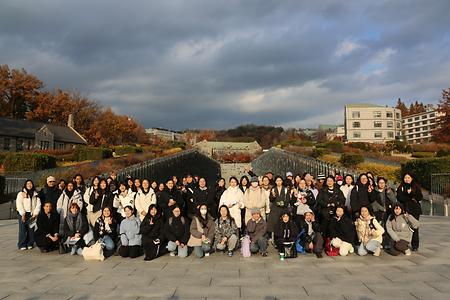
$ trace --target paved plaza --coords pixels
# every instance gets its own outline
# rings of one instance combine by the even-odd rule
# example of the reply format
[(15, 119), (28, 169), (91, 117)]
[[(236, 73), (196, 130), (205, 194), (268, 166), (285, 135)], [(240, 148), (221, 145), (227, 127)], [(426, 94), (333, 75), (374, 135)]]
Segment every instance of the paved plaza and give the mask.
[(166, 256), (151, 262), (144, 262), (142, 257), (135, 259), (125, 259), (118, 257), (112, 257), (102, 262), (85, 262), (82, 257), (54, 253), (42, 254), (36, 249), (21, 252), (16, 249), (17, 229), (17, 221), (0, 221), (0, 299), (239, 299), (440, 299), (450, 299), (450, 219), (442, 217), (423, 217), (421, 233), (421, 247), (419, 252), (409, 256), (392, 257), (384, 253), (379, 257), (359, 257), (355, 255), (348, 257), (325, 257), (319, 260), (314, 256), (301, 256), (292, 260), (280, 261), (272, 247), (269, 257), (254, 256), (244, 259), (238, 254), (231, 258), (220, 253), (201, 259), (191, 256), (185, 259)]

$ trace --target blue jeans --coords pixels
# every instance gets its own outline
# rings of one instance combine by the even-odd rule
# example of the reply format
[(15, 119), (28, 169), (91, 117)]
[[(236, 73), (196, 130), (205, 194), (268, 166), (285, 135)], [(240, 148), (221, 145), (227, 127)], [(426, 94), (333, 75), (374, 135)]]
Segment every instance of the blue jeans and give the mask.
[(187, 245), (183, 246), (185, 247), (177, 246), (175, 242), (171, 241), (169, 241), (167, 247), (167, 248), (169, 252), (173, 252), (177, 251), (177, 255), (180, 257), (187, 257), (188, 255), (188, 247)]
[(252, 241), (250, 245), (250, 249), (252, 253), (257, 253), (258, 251), (262, 253), (267, 251), (267, 240), (265, 237), (261, 237), (256, 241)]
[(208, 244), (202, 243), (202, 246), (195, 246), (194, 249), (195, 255), (199, 258), (203, 257), (205, 253), (209, 253), (211, 251), (211, 247), (210, 244)]
[(22, 216), (18, 213), (19, 232), (18, 239), (18, 247), (19, 249), (25, 247), (32, 247), (34, 244), (34, 231), (29, 226), (29, 222), (31, 215), (32, 214), (27, 212), (25, 215), (26, 217), (26, 221), (22, 223)]
[(361, 243), (358, 248), (358, 255), (363, 256), (367, 255), (368, 253), (368, 251), (373, 252), (374, 252), (381, 247), (381, 243), (375, 240), (370, 240), (365, 246)]
[(105, 244), (105, 249), (109, 251), (114, 250), (115, 246), (114, 242), (111, 238), (111, 237), (107, 235), (108, 236), (103, 236), (105, 237), (98, 239)]

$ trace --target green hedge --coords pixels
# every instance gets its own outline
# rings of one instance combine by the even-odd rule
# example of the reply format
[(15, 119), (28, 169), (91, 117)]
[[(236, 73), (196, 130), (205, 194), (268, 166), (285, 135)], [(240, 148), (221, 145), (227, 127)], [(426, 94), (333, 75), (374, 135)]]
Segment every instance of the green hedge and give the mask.
[(81, 146), (77, 146), (74, 153), (74, 157), (76, 161), (95, 160), (99, 160), (109, 158), (113, 157), (112, 156), (112, 150), (108, 148), (101, 148), (91, 147)]
[(355, 153), (343, 153), (339, 161), (343, 166), (348, 167), (354, 167), (360, 163), (364, 162), (364, 158), (361, 154)]
[(44, 154), (34, 153), (21, 152), (19, 153), (9, 153), (6, 157), (4, 161), (4, 166), (7, 171), (34, 171), (48, 169), (56, 167), (56, 161), (55, 157)]
[(433, 152), (413, 152), (412, 155), (412, 157), (417, 158), (430, 158), (435, 157), (435, 153)]
[(142, 153), (143, 151), (142, 147), (130, 146), (120, 146), (114, 148), (115, 154), (120, 156), (132, 153)]
[(322, 148), (314, 148), (311, 152), (309, 156), (313, 157), (314, 158), (318, 158), (326, 154), (330, 154), (332, 152), (328, 149)]
[(436, 156), (437, 157), (441, 157), (450, 156), (450, 149), (441, 149), (437, 151)]
[(450, 157), (442, 157), (440, 158), (431, 158), (419, 159), (411, 160), (404, 164), (402, 164), (401, 170), (402, 174), (409, 173), (413, 175), (413, 176), (421, 186), (429, 190), (431, 186), (431, 174), (436, 173), (450, 173)]

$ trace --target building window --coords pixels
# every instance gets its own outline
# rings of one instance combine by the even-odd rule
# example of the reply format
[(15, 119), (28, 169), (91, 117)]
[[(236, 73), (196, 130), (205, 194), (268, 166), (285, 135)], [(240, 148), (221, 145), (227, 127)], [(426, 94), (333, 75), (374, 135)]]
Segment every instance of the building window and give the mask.
[(422, 119), (426, 119), (427, 117), (427, 115), (423, 115), (422, 118)]
[(400, 113), (397, 112), (396, 114), (396, 118), (399, 119), (400, 119)]
[(10, 138), (4, 138), (4, 144), (3, 149), (9, 151), (10, 149)]
[(423, 123), (421, 124), (425, 125), (429, 122), (426, 120), (421, 122)]
[(30, 140), (28, 140), (28, 144), (27, 148), (28, 150), (32, 149), (32, 141)]
[(382, 115), (381, 111), (374, 111), (373, 113), (373, 117), (376, 118), (381, 118), (381, 114)]
[(353, 134), (353, 138), (360, 138), (361, 137), (361, 133), (359, 132), (354, 132)]
[(412, 118), (410, 118), (409, 117), (408, 122), (412, 122)]
[(23, 140), (21, 139), (17, 139), (16, 142), (16, 151), (22, 151), (23, 149)]
[(435, 114), (433, 113), (428, 116), (431, 118), (435, 117)]
[(41, 141), (40, 144), (40, 149), (43, 150), (48, 150), (50, 145), (48, 141)]
[(382, 132), (374, 132), (374, 138), (382, 138)]
[(413, 131), (413, 129), (409, 129), (408, 132), (408, 133), (412, 133)]
[(416, 137), (420, 137), (420, 133), (419, 133), (414, 136)]
[(393, 113), (391, 112), (386, 112), (386, 117), (389, 118), (393, 118)]
[(360, 128), (360, 122), (353, 122), (352, 126), (353, 124), (353, 128)]
[(414, 125), (416, 126), (420, 126), (420, 122), (416, 122)]
[(352, 112), (352, 118), (360, 118), (360, 112), (359, 111), (356, 111)]
[(394, 138), (394, 132), (390, 131), (387, 133), (388, 138)]
[(374, 127), (377, 128), (381, 128), (382, 126), (382, 122), (380, 121), (375, 121), (374, 123)]
[(417, 116), (417, 117), (414, 118), (414, 120), (419, 120), (421, 118)]
[(401, 123), (400, 122), (396, 122), (396, 127), (397, 129), (401, 129)]
[(419, 132), (420, 131), (420, 127), (414, 129), (416, 130), (414, 131)]
[(394, 125), (393, 121), (387, 121), (387, 127), (389, 128), (393, 128), (394, 126)]

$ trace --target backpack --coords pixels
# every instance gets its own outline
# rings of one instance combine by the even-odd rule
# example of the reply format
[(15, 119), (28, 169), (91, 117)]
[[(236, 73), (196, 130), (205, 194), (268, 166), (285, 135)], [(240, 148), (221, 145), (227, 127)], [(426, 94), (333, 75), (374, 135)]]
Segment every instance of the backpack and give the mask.
[(250, 245), (251, 242), (250, 239), (249, 235), (247, 235), (243, 238), (241, 248), (241, 252), (242, 256), (246, 258), (251, 256)]
[(330, 238), (326, 238), (325, 241), (325, 251), (328, 256), (339, 256), (339, 251), (340, 249), (336, 247), (333, 247), (331, 243), (331, 239)]

